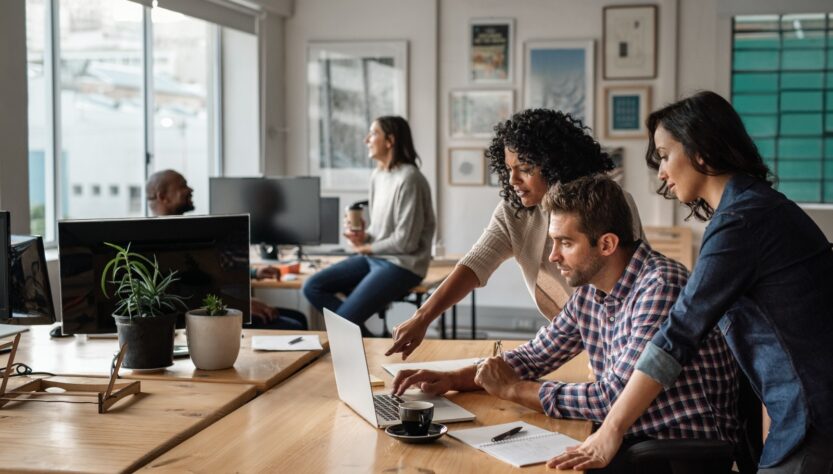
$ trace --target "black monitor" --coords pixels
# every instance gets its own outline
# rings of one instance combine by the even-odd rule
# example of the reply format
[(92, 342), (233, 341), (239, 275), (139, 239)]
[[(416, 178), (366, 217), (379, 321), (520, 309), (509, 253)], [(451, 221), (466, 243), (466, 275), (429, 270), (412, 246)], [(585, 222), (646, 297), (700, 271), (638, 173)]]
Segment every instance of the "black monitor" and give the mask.
[(10, 305), (10, 315), (4, 319), (0, 319), (0, 323), (9, 324), (35, 325), (40, 324), (53, 324), (56, 319), (42, 238), (38, 236), (25, 236), (11, 235), (8, 271), (9, 279), (8, 290)]
[(10, 213), (7, 211), (0, 211), (0, 321), (11, 318), (10, 295), (10, 254), (11, 250)]
[[(59, 221), (58, 232), (63, 334), (115, 333), (116, 329), (112, 314), (117, 302), (112, 297), (108, 299), (101, 291), (100, 278), (104, 267), (116, 252), (103, 242), (109, 242), (124, 246), (130, 243), (130, 249), (150, 259), (156, 258), (164, 275), (174, 269), (179, 280), (170, 286), (170, 293), (184, 296), (188, 308), (199, 308), (204, 297), (210, 293), (218, 295), (228, 307), (242, 310), (244, 322), (250, 322), (249, 231), (248, 215), (229, 216), (203, 216)], [(184, 315), (177, 320), (177, 327), (184, 327)]]
[(339, 197), (322, 197), (320, 200), (320, 225), (321, 233), (320, 244), (339, 244), (340, 240), (341, 216), (339, 201)]
[(320, 227), (320, 179), (316, 177), (270, 177), (266, 178), (210, 178), (210, 213), (214, 215), (248, 213), (251, 219), (251, 243), (263, 243), (274, 245), (317, 245), (321, 242)]

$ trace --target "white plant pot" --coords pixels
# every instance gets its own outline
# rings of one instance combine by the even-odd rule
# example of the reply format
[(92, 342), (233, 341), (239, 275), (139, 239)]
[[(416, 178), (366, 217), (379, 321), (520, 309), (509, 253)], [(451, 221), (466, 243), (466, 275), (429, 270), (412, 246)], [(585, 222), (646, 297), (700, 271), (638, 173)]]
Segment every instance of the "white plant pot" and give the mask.
[(186, 332), (189, 352), (191, 360), (198, 369), (207, 370), (216, 370), (229, 368), (233, 366), (238, 356), (240, 347), (242, 327), (242, 312), (235, 309), (228, 309), (226, 315), (218, 316), (208, 316), (203, 308), (186, 312)]

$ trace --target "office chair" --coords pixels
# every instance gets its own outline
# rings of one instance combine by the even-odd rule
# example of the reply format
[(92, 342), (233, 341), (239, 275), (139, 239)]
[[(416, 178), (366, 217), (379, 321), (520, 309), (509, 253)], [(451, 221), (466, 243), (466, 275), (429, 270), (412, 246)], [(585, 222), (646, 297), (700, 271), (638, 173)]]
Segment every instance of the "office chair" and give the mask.
[(762, 432), (762, 405), (746, 376), (741, 373), (739, 379), (738, 415), (740, 426), (740, 438), (738, 444), (733, 448), (730, 442), (713, 440), (653, 440), (637, 443), (626, 450), (627, 463), (640, 473), (649, 474), (667, 473), (678, 474), (723, 473), (732, 472), (733, 460), (741, 474), (756, 472), (763, 445)]

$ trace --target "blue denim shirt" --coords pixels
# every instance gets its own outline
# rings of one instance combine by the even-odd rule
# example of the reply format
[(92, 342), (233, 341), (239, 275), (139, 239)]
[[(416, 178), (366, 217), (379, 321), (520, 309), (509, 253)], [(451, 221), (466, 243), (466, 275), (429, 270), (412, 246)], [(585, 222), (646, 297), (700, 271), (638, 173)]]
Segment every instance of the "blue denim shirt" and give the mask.
[(672, 385), (681, 369), (697, 352), (699, 344), (716, 324), (720, 327), (732, 352), (767, 409), (772, 422), (760, 462), (760, 468), (779, 464), (802, 442), (810, 426), (829, 436), (833, 436), (833, 309), (830, 299), (833, 294), (833, 254), (830, 244), (815, 223), (794, 203), (762, 181), (738, 174), (728, 182), (718, 207), (705, 232), (700, 254), (693, 273), (666, 321), (644, 351), (636, 368), (666, 386)]

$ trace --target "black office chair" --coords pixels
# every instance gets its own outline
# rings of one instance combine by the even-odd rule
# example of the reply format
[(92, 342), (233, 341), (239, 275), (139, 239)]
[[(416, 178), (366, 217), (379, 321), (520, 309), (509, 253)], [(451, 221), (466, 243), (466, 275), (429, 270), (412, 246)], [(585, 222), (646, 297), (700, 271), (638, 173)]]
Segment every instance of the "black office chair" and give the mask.
[(676, 474), (725, 473), (732, 472), (733, 461), (741, 474), (756, 472), (763, 445), (762, 432), (762, 405), (746, 376), (741, 373), (739, 379), (738, 413), (740, 425), (740, 437), (738, 445), (733, 449), (731, 444), (725, 441), (705, 440), (651, 440), (638, 443), (628, 448), (625, 455), (629, 465), (639, 473), (648, 474), (670, 473)]

